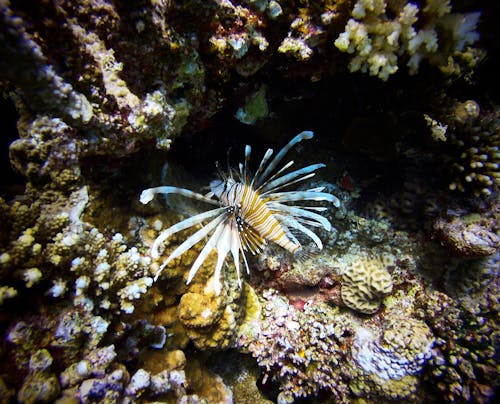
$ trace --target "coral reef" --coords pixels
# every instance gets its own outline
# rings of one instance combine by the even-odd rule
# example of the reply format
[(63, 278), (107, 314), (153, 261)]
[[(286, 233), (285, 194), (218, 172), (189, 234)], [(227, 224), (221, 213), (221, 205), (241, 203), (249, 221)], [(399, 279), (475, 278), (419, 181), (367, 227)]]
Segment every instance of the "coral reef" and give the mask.
[(357, 329), (354, 345), (354, 359), (365, 372), (377, 374), (381, 379), (400, 379), (408, 375), (413, 375), (421, 371), (425, 363), (431, 356), (431, 351), (434, 341), (431, 331), (423, 322), (409, 318), (395, 317), (390, 317), (382, 332), (380, 340), (376, 339), (369, 330), (361, 328)]
[[(495, 402), (498, 391), (499, 297), (500, 140), (499, 127), (497, 4), (444, 0), (238, 0), (78, 1), (26, 2), (0, 0), (0, 85), (4, 118), (0, 143), (0, 402), (111, 402), (246, 403), (333, 402)], [(233, 166), (234, 155), (250, 143), (258, 155), (285, 144), (289, 136), (307, 128), (315, 129), (315, 140), (297, 146), (294, 167), (316, 160), (328, 166), (299, 192), (321, 189), (338, 198), (339, 208), (307, 202), (333, 226), (329, 229), (303, 217), (304, 224), (313, 226), (317, 239), (295, 236), (304, 249), (298, 256), (266, 244), (258, 256), (248, 258), (249, 273), (238, 278), (230, 262), (217, 295), (212, 279), (217, 257), (213, 251), (187, 286), (189, 269), (203, 247), (195, 245), (152, 282), (162, 263), (150, 255), (155, 238), (177, 222), (201, 212), (198, 204), (159, 196), (146, 207), (138, 201), (141, 190), (166, 184), (206, 192), (215, 171), (212, 161)], [(171, 255), (188, 236), (183, 231), (161, 242), (162, 254)], [(259, 161), (248, 161), (250, 171), (257, 172)], [(207, 230), (199, 223), (195, 231)]]
[(432, 349), (434, 342), (434, 337), (426, 324), (418, 320), (395, 315), (390, 317), (378, 336), (378, 330), (371, 330), (361, 327), (357, 329), (353, 346), (353, 360), (357, 366), (355, 370), (356, 376), (350, 384), (350, 388), (359, 396), (383, 397), (387, 399), (398, 400), (410, 397), (415, 393), (418, 387), (418, 379), (414, 376), (421, 372), (424, 366), (432, 356)]
[(41, 349), (32, 355), (29, 362), (29, 373), (25, 378), (16, 398), (22, 403), (37, 402), (49, 402), (55, 400), (59, 395), (61, 387), (57, 378), (50, 370), (53, 360), (49, 352), (45, 349)]
[(498, 321), (491, 316), (494, 312), (498, 313), (498, 302), (493, 303), (496, 307), (485, 308), (479, 315), (461, 307), (456, 306), (452, 298), (442, 293), (436, 292), (428, 296), (420, 296), (420, 301), (425, 318), (436, 336), (435, 352), (425, 376), (435, 381), (432, 385), (438, 395), (448, 402), (455, 402), (461, 400), (483, 402), (487, 402), (494, 398), (495, 393), (492, 386), (498, 386), (498, 373), (496, 369), (495, 352), (498, 341)]
[(499, 251), (500, 245), (500, 239), (496, 234), (481, 225), (481, 220), (474, 221), (472, 218), (453, 218), (449, 223), (443, 219), (436, 220), (433, 224), (433, 229), (435, 233), (435, 237), (439, 239), (441, 243), (456, 255), (467, 257), (480, 257), (493, 255)]
[[(81, 215), (88, 202), (87, 186), (69, 194), (65, 207), (58, 204), (43, 204), (38, 201), (29, 204), (15, 203), (10, 207), (4, 203), (2, 213), (2, 230), (10, 242), (2, 245), (2, 251), (0, 267), (2, 281), (9, 278), (11, 273), (24, 282), (24, 287), (29, 289), (38, 284), (45, 285), (47, 280), (51, 280), (52, 284), (45, 292), (55, 298), (63, 298), (69, 294), (73, 295), (74, 304), (86, 306), (89, 311), (108, 310), (112, 312), (120, 310), (130, 314), (134, 309), (132, 302), (140, 297), (153, 284), (149, 275), (150, 258), (141, 256), (136, 247), (128, 248), (121, 233), (116, 233), (109, 240), (96, 228), (81, 220)], [(4, 285), (4, 300), (7, 295), (13, 296), (16, 287)]]
[(238, 311), (234, 312), (231, 305), (227, 304), (224, 298), (214, 295), (214, 291), (204, 292), (198, 293), (188, 292), (182, 295), (179, 305), (179, 320), (186, 329), (187, 334), (197, 347), (204, 350), (212, 348), (224, 349), (229, 347), (235, 332)]

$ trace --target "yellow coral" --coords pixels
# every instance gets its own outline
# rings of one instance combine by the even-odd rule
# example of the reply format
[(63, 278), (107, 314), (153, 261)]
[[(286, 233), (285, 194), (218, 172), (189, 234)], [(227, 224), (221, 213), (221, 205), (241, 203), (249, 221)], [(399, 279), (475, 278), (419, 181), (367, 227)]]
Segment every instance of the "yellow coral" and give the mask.
[(392, 280), (390, 274), (387, 272), (386, 267), (380, 259), (359, 259), (345, 271), (342, 276), (342, 281), (341, 296), (344, 303), (347, 306), (357, 311), (367, 314), (371, 314), (378, 310), (382, 299), (386, 295), (390, 294), (392, 290)]

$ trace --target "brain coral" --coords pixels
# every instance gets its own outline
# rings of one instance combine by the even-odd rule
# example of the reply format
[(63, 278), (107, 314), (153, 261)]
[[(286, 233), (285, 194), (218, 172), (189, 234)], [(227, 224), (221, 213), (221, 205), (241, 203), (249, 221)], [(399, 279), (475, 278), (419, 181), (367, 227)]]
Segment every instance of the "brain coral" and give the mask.
[(359, 312), (367, 314), (371, 314), (378, 310), (382, 299), (386, 295), (390, 294), (392, 290), (392, 280), (383, 262), (378, 259), (360, 259), (345, 270), (342, 276), (342, 281), (341, 296), (345, 305)]

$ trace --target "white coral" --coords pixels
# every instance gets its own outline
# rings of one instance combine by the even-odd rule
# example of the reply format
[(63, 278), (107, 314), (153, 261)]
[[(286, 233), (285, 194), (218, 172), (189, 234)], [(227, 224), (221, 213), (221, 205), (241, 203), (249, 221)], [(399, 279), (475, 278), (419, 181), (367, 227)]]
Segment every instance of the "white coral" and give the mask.
[[(418, 73), (420, 62), (424, 59), (428, 59), (430, 63), (439, 67), (445, 61), (464, 50), (466, 46), (472, 45), (480, 38), (476, 30), (480, 15), (479, 12), (465, 14), (451, 13), (451, 1), (427, 0), (425, 7), (421, 11), (416, 4), (404, 1), (394, 2), (388, 2), (384, 0), (358, 0), (355, 4), (351, 13), (352, 18), (348, 20), (344, 30), (337, 38), (334, 44), (340, 51), (354, 54), (348, 66), (351, 72), (361, 71), (385, 80), (397, 71), (399, 58), (409, 56), (407, 64), (410, 74)], [(415, 26), (416, 22), (424, 22), (419, 30)], [(397, 18), (390, 18), (392, 13)]]

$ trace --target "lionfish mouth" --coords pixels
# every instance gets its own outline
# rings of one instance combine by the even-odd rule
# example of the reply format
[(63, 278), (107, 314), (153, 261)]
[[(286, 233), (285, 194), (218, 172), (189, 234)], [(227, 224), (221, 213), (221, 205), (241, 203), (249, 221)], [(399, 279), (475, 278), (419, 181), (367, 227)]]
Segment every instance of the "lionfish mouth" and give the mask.
[(309, 179), (314, 176), (316, 170), (326, 166), (322, 164), (314, 164), (289, 172), (288, 168), (292, 165), (293, 160), (276, 169), (278, 165), (290, 149), (303, 140), (313, 138), (313, 131), (303, 131), (290, 141), (272, 158), (273, 150), (268, 148), (256, 172), (252, 176), (248, 168), (251, 151), (249, 144), (245, 148), (245, 158), (236, 171), (231, 170), (227, 175), (222, 175), (220, 179), (212, 182), (211, 192), (204, 195), (183, 188), (164, 186), (146, 189), (140, 194), (140, 201), (144, 204), (149, 203), (156, 194), (177, 194), (213, 205), (215, 208), (188, 218), (161, 232), (152, 245), (151, 254), (154, 259), (160, 257), (159, 248), (171, 235), (199, 224), (206, 223), (203, 227), (190, 236), (173, 251), (162, 264), (155, 276), (155, 282), (163, 270), (173, 259), (177, 258), (208, 236), (208, 240), (193, 264), (188, 274), (186, 284), (189, 284), (214, 248), (217, 252), (217, 261), (212, 281), (215, 292), (219, 296), (221, 289), (221, 271), (227, 256), (231, 251), (237, 273), (239, 286), (241, 287), (240, 266), (240, 254), (248, 274), (249, 268), (245, 253), (249, 251), (254, 255), (260, 253), (268, 241), (274, 242), (293, 254), (301, 250), (301, 245), (291, 230), (302, 233), (311, 239), (321, 251), (323, 247), (321, 240), (309, 227), (321, 227), (328, 231), (332, 230), (330, 222), (318, 212), (326, 211), (327, 207), (313, 206), (294, 206), (295, 201), (322, 201), (331, 202), (336, 207), (340, 207), (340, 200), (335, 196), (324, 191), (324, 186), (301, 191), (278, 191)]

